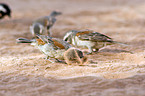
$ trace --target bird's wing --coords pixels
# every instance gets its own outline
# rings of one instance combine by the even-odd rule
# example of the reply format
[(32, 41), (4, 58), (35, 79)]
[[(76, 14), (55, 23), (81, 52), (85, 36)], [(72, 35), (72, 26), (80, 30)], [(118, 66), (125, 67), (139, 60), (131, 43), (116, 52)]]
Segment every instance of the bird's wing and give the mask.
[(52, 39), (53, 43), (57, 48), (61, 49), (65, 49), (65, 46), (56, 40), (54, 39)]
[(61, 39), (57, 38), (52, 38), (53, 41), (55, 46), (57, 46), (62, 49), (66, 49), (66, 50), (71, 47), (71, 45), (65, 41)]
[(90, 30), (86, 31), (81, 31), (77, 33), (76, 32), (76, 37), (77, 35), (79, 39), (83, 40), (87, 40), (97, 42), (108, 42), (112, 41), (111, 38), (103, 34), (96, 32), (94, 32)]
[(47, 26), (48, 24), (48, 16), (45, 16), (41, 17), (35, 20), (33, 23), (39, 23), (43, 25), (43, 26)]

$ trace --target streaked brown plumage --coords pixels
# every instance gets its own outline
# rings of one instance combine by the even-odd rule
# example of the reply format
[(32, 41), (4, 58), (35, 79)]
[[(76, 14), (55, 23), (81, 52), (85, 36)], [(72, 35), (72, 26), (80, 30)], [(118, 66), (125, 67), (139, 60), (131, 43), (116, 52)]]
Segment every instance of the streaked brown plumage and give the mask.
[[(68, 63), (70, 59), (67, 59), (67, 56), (69, 56), (64, 54), (66, 53), (67, 54), (68, 51), (66, 51), (70, 48), (72, 48), (70, 44), (65, 41), (61, 40), (63, 39), (53, 38), (48, 36), (42, 35), (38, 35), (38, 39), (29, 40), (24, 38), (20, 38), (16, 40), (19, 41), (16, 43), (31, 43), (31, 45), (33, 45), (37, 47), (41, 52), (45, 54), (48, 60), (50, 59), (48, 58), (53, 58), (58, 61), (60, 60), (64, 60), (66, 57), (66, 63)], [(83, 58), (81, 54), (77, 55), (80, 57), (78, 58)], [(74, 61), (76, 60), (77, 63), (79, 61), (77, 61), (78, 59), (74, 59)], [(72, 52), (68, 52), (70, 53), (74, 54)], [(49, 60), (52, 62), (54, 61)], [(77, 50), (76, 48), (75, 50)], [(81, 52), (80, 50), (79, 52)], [(80, 63), (82, 63), (81, 61)]]
[(96, 32), (92, 30), (80, 30), (82, 31), (73, 30), (71, 31), (67, 32), (64, 37), (63, 40), (66, 41), (76, 47), (87, 48), (89, 49), (89, 53), (88, 54), (92, 53), (94, 51), (92, 50), (98, 51), (98, 50), (106, 45), (116, 43), (122, 44), (122, 43), (111, 40), (113, 39), (103, 34)]

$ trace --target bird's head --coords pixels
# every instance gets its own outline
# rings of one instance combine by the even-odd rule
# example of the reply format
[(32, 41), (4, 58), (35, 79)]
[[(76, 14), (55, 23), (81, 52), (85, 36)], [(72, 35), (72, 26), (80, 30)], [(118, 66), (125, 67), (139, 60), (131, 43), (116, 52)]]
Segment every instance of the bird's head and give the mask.
[(69, 42), (67, 43), (72, 43), (72, 41), (73, 35), (74, 37), (77, 31), (76, 30), (72, 30), (68, 32), (67, 32), (63, 38), (63, 40)]
[(56, 11), (52, 11), (50, 14), (50, 16), (55, 16), (53, 17), (63, 14), (60, 12)]
[(9, 17), (11, 17), (11, 11), (10, 7), (6, 4), (2, 3), (0, 3), (0, 9), (3, 13)]

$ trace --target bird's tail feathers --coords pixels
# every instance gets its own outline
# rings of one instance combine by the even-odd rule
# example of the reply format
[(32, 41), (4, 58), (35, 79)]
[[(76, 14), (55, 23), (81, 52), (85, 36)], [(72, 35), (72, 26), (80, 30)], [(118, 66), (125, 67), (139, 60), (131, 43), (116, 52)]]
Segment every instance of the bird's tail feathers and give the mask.
[(113, 41), (112, 42), (112, 43), (119, 44), (124, 46), (128, 46), (128, 44), (125, 44), (121, 42)]
[(30, 39), (23, 38), (19, 38), (15, 40), (18, 42), (16, 43), (31, 43), (35, 40), (32, 39), (28, 40)]

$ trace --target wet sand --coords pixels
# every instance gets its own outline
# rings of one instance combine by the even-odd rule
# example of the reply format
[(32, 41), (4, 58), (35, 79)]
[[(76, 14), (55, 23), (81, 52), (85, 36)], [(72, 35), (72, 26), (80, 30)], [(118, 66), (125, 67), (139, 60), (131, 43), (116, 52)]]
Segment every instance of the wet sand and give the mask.
[[(90, 0), (92, 1), (84, 0), (36, 0), (15, 0), (2, 0), (2, 2), (9, 4), (12, 10), (12, 18), (10, 19), (6, 17), (2, 20), (0, 20), (0, 96), (144, 96), (145, 82), (145, 17), (145, 0), (100, 0)], [(96, 63), (87, 62), (86, 66), (70, 65), (59, 63), (54, 64), (44, 59), (45, 56), (38, 50), (32, 46), (28, 44), (17, 44), (16, 39), (20, 37), (28, 38), (32, 38), (29, 28), (30, 24), (37, 18), (43, 16), (49, 15), (49, 13), (54, 10), (59, 11), (63, 13), (62, 15), (58, 16), (57, 21), (52, 29), (52, 36), (55, 37), (62, 38), (67, 31), (75, 29), (76, 30), (91, 29), (98, 32), (105, 34), (111, 37), (116, 41), (128, 44), (130, 46), (123, 46), (116, 44), (104, 47), (97, 53), (88, 56), (88, 60)]]

